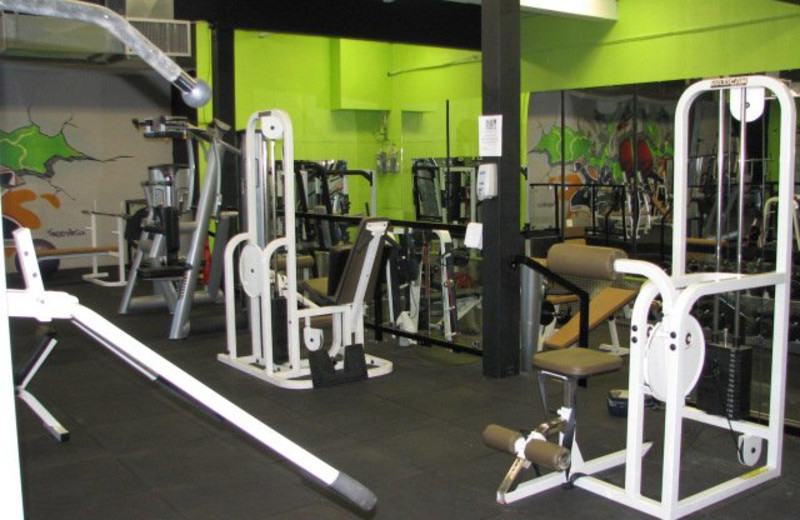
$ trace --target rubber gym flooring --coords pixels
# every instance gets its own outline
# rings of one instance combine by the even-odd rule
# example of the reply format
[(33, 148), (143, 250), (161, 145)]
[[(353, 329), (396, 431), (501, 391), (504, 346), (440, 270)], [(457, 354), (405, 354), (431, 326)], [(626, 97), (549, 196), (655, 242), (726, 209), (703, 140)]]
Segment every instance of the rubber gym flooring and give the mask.
[[(360, 515), (249, 438), (146, 379), (67, 322), (56, 323), (59, 344), (29, 388), (71, 431), (69, 443), (57, 444), (26, 406), (17, 400), (26, 517), (30, 519), (339, 519), (362, 518), (389, 519), (633, 519), (649, 517), (579, 489), (556, 489), (508, 506), (495, 503), (495, 492), (513, 458), (484, 447), (480, 433), (489, 422), (516, 428), (532, 428), (547, 418), (539, 405), (535, 379), (525, 376), (496, 380), (482, 377), (480, 358), (422, 346), (401, 347), (390, 341), (368, 344), (368, 352), (393, 360), (396, 369), (390, 376), (307, 392), (277, 389), (219, 363), (215, 358), (225, 348), (223, 331), (196, 333), (184, 341), (167, 341), (168, 317), (163, 312), (116, 316), (122, 289), (109, 289), (71, 280), (60, 272), (48, 288), (70, 292), (149, 346), (291, 439), (370, 487), (378, 495), (378, 507), (370, 514)], [(749, 519), (764, 512), (772, 519), (797, 518), (800, 507), (800, 439), (785, 437), (784, 476), (689, 518)], [(681, 494), (692, 493), (741, 472), (729, 432), (686, 422)], [(579, 442), (587, 458), (623, 448), (625, 420), (608, 415), (605, 398), (609, 389), (627, 385), (625, 371), (591, 379), (588, 388), (579, 390)], [(647, 436), (658, 444), (645, 459), (645, 494), (657, 497), (661, 432), (657, 423), (664, 411), (648, 411)], [(15, 366), (23, 363), (31, 347), (34, 321), (13, 319), (12, 338)], [(222, 317), (223, 306), (196, 309), (194, 323), (205, 325)], [(608, 480), (621, 483), (625, 472), (617, 470), (606, 473)]]

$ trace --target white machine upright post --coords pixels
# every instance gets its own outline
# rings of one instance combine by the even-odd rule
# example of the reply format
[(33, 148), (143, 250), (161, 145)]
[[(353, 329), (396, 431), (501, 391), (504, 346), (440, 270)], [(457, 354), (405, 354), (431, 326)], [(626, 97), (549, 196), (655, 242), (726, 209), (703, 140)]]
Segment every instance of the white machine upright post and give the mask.
[[(305, 389), (314, 387), (309, 361), (301, 356), (300, 328), (304, 327), (303, 343), (311, 352), (321, 349), (321, 331), (311, 326), (311, 319), (320, 316), (333, 316), (333, 336), (329, 354), (333, 358), (347, 345), (363, 342), (363, 304), (369, 277), (357, 286), (357, 304), (341, 304), (319, 307), (305, 300), (297, 291), (297, 270), (294, 155), (292, 125), (289, 116), (279, 109), (254, 113), (249, 119), (245, 138), (246, 230), (228, 241), (225, 252), (225, 288), (227, 352), (219, 355), (219, 360), (239, 370), (284, 388)], [(250, 354), (239, 353), (236, 336), (234, 270), (235, 254), (240, 250), (238, 270), (242, 286), (247, 296), (251, 338)], [(285, 327), (287, 361), (276, 360), (273, 324), (273, 296), (285, 298), (286, 320), (278, 326)], [(363, 276), (380, 257), (378, 246), (387, 228), (386, 221), (367, 223), (366, 228), (371, 234)], [(372, 356), (365, 356), (369, 378), (391, 373), (392, 363)], [(278, 225), (275, 205), (282, 185), (284, 225)], [(276, 153), (279, 141), (283, 171), (282, 180), (276, 170)], [(278, 258), (278, 252), (286, 253), (283, 258)], [(281, 270), (276, 267), (278, 263), (285, 264)], [(299, 309), (300, 300), (307, 307)]]
[[(0, 480), (3, 484), (0, 488), (0, 501), (3, 505), (3, 514), (10, 520), (22, 520), (24, 516), (16, 416), (14, 397), (13, 367), (12, 363), (8, 311), (8, 302), (6, 296), (5, 255), (0, 260), (0, 264), (3, 268), (3, 274), (0, 278)], [(0, 241), (4, 240), (2, 227), (0, 229)], [(0, 202), (0, 212), (3, 206)]]

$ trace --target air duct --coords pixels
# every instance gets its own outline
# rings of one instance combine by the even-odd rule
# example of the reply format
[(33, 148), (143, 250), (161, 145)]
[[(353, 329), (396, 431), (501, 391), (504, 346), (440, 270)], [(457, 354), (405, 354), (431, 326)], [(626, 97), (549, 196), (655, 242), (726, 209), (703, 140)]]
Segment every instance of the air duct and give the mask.
[[(108, 64), (123, 61), (138, 62), (131, 51), (118, 40), (98, 26), (77, 21), (37, 16), (6, 11), (0, 13), (0, 56), (34, 59), (49, 59), (79, 61)], [(174, 57), (192, 57), (191, 24), (187, 21), (174, 20), (173, 0), (105, 0), (104, 5), (119, 14), (169, 56)]]

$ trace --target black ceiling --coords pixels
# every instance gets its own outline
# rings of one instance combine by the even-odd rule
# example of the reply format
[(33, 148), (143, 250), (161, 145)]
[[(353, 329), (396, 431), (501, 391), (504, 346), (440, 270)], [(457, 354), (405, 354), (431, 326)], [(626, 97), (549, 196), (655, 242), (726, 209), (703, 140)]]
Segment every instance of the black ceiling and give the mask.
[(391, 2), (380, 0), (175, 0), (175, 17), (179, 19), (208, 21), (222, 28), (246, 29), (417, 44), (480, 50), (481, 6), (438, 0), (395, 0)]

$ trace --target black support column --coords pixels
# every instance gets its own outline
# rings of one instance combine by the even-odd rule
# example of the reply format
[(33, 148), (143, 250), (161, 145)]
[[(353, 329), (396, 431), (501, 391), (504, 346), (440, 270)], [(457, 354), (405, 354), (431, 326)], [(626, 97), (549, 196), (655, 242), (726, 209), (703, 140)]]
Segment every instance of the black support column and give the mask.
[[(213, 29), (212, 38), (213, 84), (213, 117), (231, 126), (231, 131), (224, 136), (224, 141), (236, 147), (235, 71), (234, 50), (234, 30), (230, 27), (219, 24)], [(239, 208), (239, 185), (237, 172), (240, 158), (232, 153), (225, 153), (221, 174), (221, 191), (224, 208)]]
[(489, 160), (498, 160), (498, 197), (482, 202), (483, 244), (482, 278), (483, 284), (483, 372), (486, 376), (500, 378), (518, 374), (520, 369), (520, 274), (510, 267), (514, 256), (523, 251), (520, 230), (520, 10), (519, 0), (482, 0), (482, 76), (483, 114), (502, 114), (502, 157)]

